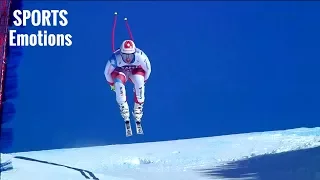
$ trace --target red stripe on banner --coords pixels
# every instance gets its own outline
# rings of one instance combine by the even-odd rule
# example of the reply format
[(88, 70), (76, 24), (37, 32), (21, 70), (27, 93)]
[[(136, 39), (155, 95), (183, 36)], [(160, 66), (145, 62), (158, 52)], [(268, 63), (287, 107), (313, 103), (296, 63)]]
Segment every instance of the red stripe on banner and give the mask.
[(7, 38), (8, 31), (9, 13), (10, 8), (11, 0), (1, 0), (0, 12), (1, 14), (0, 23), (0, 44), (1, 48), (0, 53), (1, 72), (0, 87), (0, 112), (2, 112), (3, 99), (4, 83), (4, 79), (6, 68), (6, 60), (7, 60), (6, 56), (7, 46), (6, 48), (8, 36)]

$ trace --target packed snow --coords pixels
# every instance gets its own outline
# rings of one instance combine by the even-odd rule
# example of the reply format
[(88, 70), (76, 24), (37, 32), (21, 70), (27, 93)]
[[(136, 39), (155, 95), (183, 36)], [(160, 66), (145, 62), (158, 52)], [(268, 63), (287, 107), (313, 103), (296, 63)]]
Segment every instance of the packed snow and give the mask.
[(281, 131), (261, 132), (210, 137), (169, 141), (102, 146), (67, 149), (46, 150), (42, 151), (22, 152), (15, 153), (8, 155), (11, 163), (12, 169), (2, 172), (1, 176), (2, 180), (45, 180), (74, 180), (89, 179), (112, 180), (198, 180), (216, 179), (214, 176), (207, 176), (201, 172), (201, 169), (223, 166), (224, 164), (265, 154), (274, 154), (291, 151), (318, 147), (320, 144), (320, 128), (301, 128)]

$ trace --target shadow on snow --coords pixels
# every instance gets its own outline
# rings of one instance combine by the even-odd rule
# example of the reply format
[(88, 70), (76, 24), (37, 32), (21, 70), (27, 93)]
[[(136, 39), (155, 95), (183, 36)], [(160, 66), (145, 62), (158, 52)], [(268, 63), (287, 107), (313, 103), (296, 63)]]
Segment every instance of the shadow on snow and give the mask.
[(275, 154), (261, 155), (241, 160), (230, 162), (224, 165), (207, 169), (203, 169), (197, 170), (199, 172), (214, 179), (221, 179), (225, 178), (227, 179), (231, 178), (241, 180), (308, 180), (320, 180), (320, 147), (313, 148), (286, 152)]
[(46, 161), (40, 160), (35, 159), (22, 156), (15, 156), (14, 158), (30, 161), (32, 161), (40, 163), (48, 164), (56, 166), (64, 167), (70, 169), (80, 172), (82, 176), (83, 176), (87, 179), (89, 179), (100, 180), (90, 171), (86, 170), (73, 167), (65, 165), (55, 163)]

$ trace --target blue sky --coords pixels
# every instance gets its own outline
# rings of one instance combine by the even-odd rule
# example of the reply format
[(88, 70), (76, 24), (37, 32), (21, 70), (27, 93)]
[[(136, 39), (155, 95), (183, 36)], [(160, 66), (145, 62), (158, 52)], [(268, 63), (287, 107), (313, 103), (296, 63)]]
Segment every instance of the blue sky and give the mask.
[[(24, 9), (66, 9), (69, 13), (68, 17), (69, 23), (67, 27), (40, 27), (41, 30), (47, 30), (51, 33), (70, 33), (74, 44), (70, 47), (24, 47), (24, 56), (19, 69), (19, 87), (20, 95), (16, 100), (17, 113), (14, 122), (14, 138), (13, 151), (21, 151), (84, 146), (140, 142), (209, 136), (235, 133), (318, 126), (320, 99), (319, 90), (320, 64), (319, 49), (320, 33), (319, 15), (320, 2), (214, 2), (89, 2), (24, 2)], [(122, 18), (128, 17), (136, 44), (149, 56), (153, 69), (150, 79), (146, 85), (145, 114), (143, 120), (145, 135), (126, 138), (123, 123), (114, 96), (105, 80), (103, 72), (106, 61), (111, 54), (111, 31), (114, 11), (119, 13), (116, 34), (116, 43), (118, 47), (124, 39), (129, 38)], [(37, 28), (28, 26), (22, 30), (28, 33), (37, 33)], [(132, 85), (128, 84), (128, 99), (132, 102)]]

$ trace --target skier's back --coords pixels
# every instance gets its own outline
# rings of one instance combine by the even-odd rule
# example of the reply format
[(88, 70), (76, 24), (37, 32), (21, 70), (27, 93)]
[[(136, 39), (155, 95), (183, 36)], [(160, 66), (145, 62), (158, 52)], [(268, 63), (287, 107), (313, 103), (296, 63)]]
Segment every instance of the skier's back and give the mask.
[(143, 51), (138, 48), (136, 48), (135, 43), (131, 40), (124, 40), (120, 48), (113, 53), (111, 57), (108, 61), (106, 65), (104, 73), (107, 81), (111, 87), (111, 89), (115, 91), (116, 95), (116, 100), (119, 105), (121, 114), (125, 121), (129, 121), (130, 114), (126, 96), (126, 89), (125, 84), (129, 79), (134, 85), (134, 93), (135, 91), (134, 100), (135, 104), (134, 105), (133, 115), (134, 115), (136, 121), (140, 122), (143, 114), (143, 107), (145, 99), (145, 83), (148, 79), (150, 75), (151, 71), (151, 65), (149, 60), (147, 56)]

